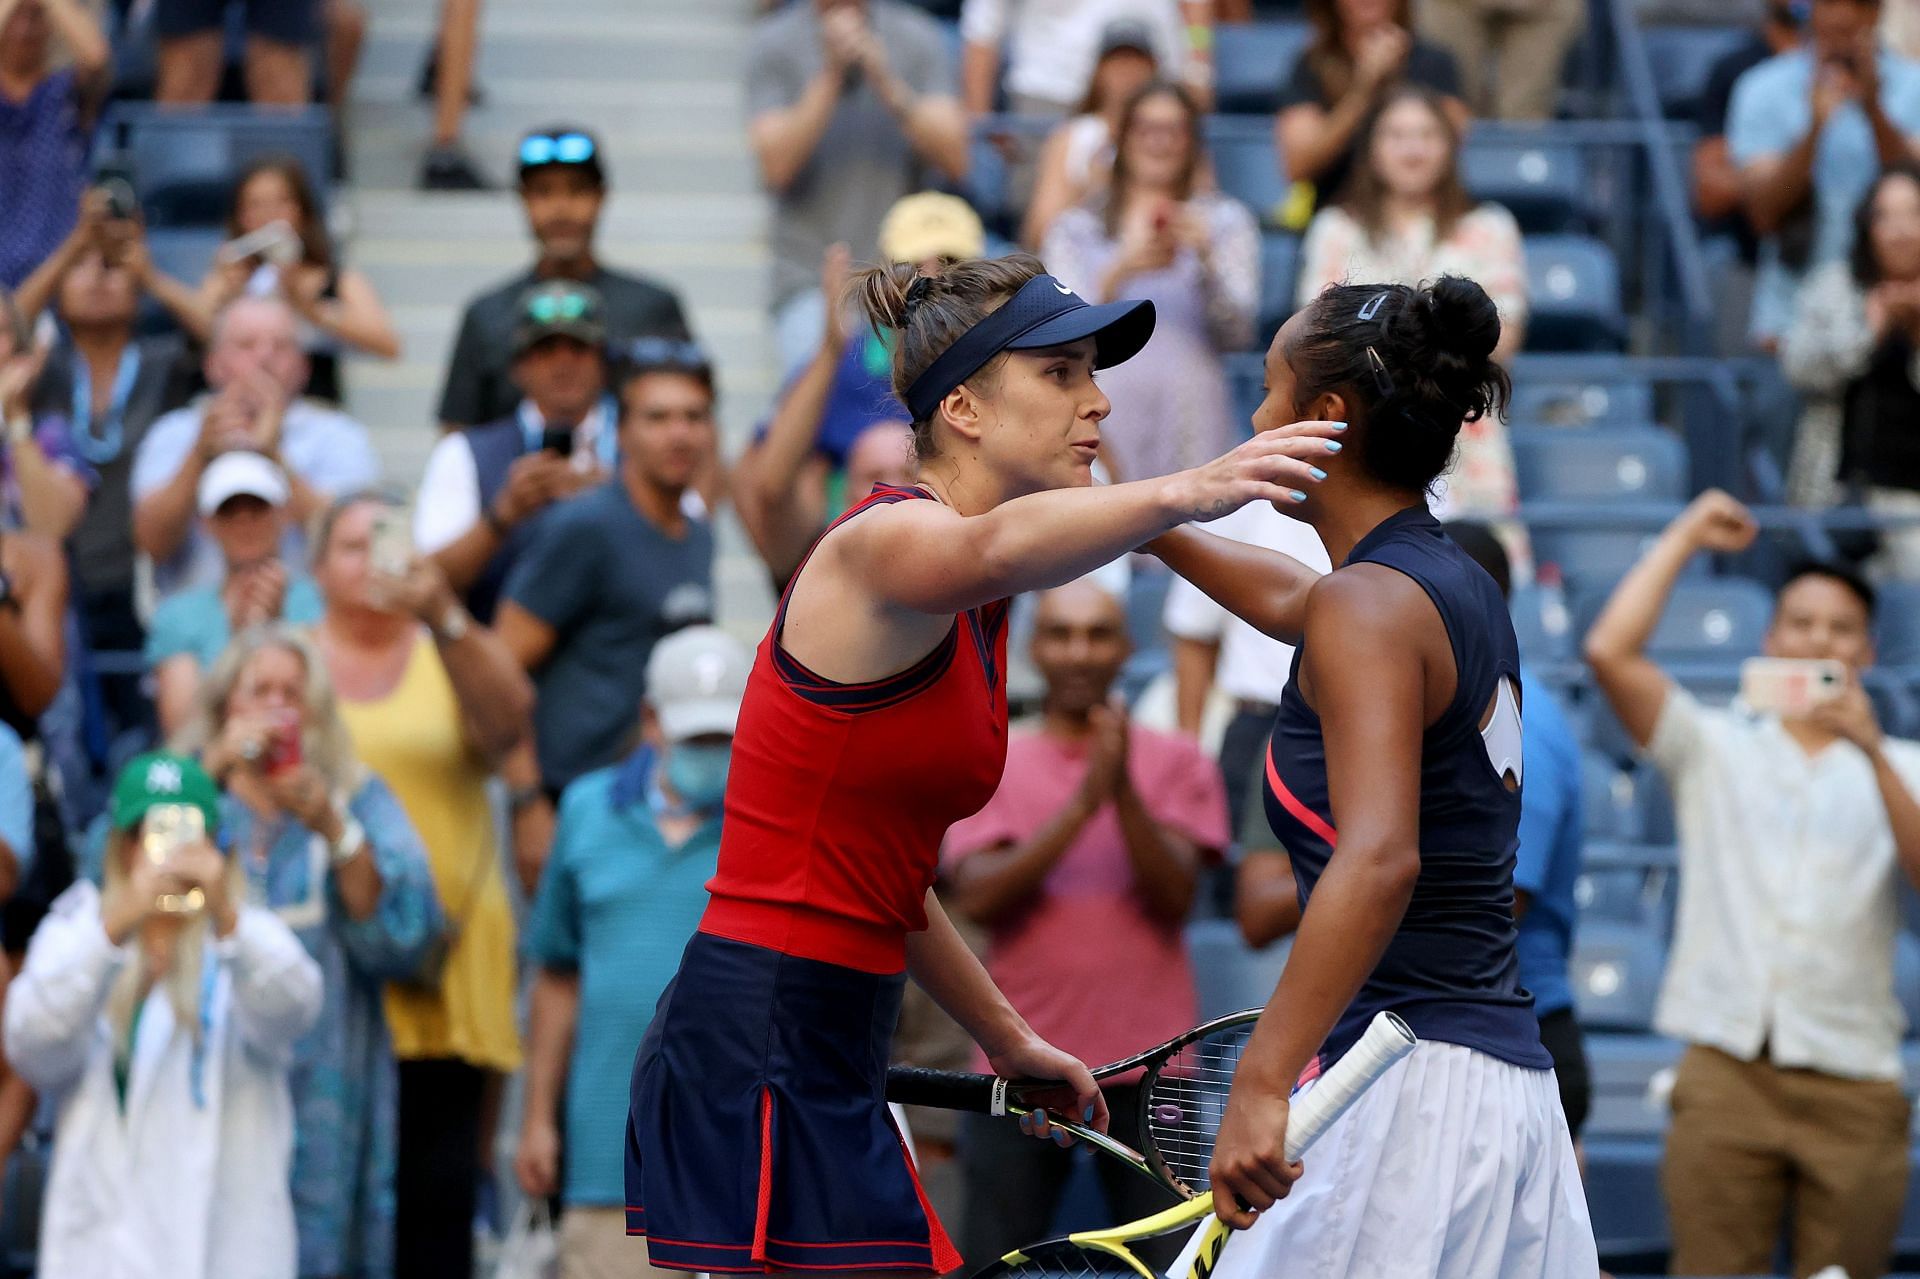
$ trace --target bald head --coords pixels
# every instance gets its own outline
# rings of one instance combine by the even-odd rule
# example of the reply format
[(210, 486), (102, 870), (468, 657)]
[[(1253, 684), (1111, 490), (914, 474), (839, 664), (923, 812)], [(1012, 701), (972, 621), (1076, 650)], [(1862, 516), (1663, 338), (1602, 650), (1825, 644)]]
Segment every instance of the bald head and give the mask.
[(289, 400), (304, 391), (309, 372), (308, 362), (300, 343), (296, 315), (282, 299), (265, 296), (243, 296), (228, 304), (215, 318), (205, 364), (206, 380), (216, 389), (222, 389), (253, 376), (256, 370), (266, 373)]
[(1131, 649), (1125, 606), (1116, 596), (1092, 580), (1084, 578), (1037, 595), (1031, 655), (1046, 684), (1046, 697), (1049, 709), (1075, 716), (1106, 702)]

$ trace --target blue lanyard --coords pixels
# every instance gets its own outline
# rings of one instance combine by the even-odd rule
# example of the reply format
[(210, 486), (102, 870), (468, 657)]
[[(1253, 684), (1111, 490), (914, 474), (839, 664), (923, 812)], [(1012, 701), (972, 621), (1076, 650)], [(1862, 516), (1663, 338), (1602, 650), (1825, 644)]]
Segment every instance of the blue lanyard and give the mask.
[(141, 354), (138, 345), (130, 342), (123, 350), (117, 370), (106, 417), (97, 435), (93, 429), (91, 378), (85, 359), (75, 351), (72, 372), (72, 414), (70, 424), (76, 448), (85, 460), (94, 465), (103, 465), (114, 461), (123, 450), (125, 412), (141, 367)]
[[(595, 447), (598, 460), (604, 469), (611, 470), (618, 466), (618, 405), (610, 395), (603, 395), (597, 406), (600, 412), (600, 420)], [(516, 414), (523, 436), (523, 452), (529, 454), (536, 452), (541, 448), (544, 425), (530, 401), (523, 399), (516, 408)]]

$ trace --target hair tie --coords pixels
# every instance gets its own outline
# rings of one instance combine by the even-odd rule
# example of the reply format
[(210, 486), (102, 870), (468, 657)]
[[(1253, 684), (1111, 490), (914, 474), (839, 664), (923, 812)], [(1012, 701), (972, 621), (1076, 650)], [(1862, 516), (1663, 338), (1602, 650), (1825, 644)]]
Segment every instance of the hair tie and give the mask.
[(912, 315), (924, 301), (932, 285), (934, 277), (918, 273), (905, 292), (901, 315), (903, 326), (910, 322)]

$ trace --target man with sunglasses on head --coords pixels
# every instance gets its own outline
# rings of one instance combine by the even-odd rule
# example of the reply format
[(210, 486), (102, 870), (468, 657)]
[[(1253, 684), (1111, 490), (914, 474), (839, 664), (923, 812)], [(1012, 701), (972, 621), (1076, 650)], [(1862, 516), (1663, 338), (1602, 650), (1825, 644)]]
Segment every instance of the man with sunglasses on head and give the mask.
[(517, 301), (519, 321), (514, 334), (511, 377), (523, 395), (512, 412), (486, 424), (445, 434), (428, 457), (415, 509), (414, 540), (418, 550), (434, 559), (473, 616), (484, 624), (491, 624), (502, 586), (515, 558), (531, 539), (542, 516), (553, 505), (603, 480), (616, 464), (618, 408), (607, 388), (606, 334), (601, 296), (592, 287), (567, 280), (551, 280), (527, 288)]
[(521, 323), (520, 299), (532, 285), (562, 279), (588, 285), (599, 294), (607, 343), (617, 347), (637, 338), (656, 336), (685, 340), (690, 336), (679, 298), (666, 287), (641, 277), (608, 268), (595, 258), (593, 240), (607, 192), (603, 152), (594, 136), (582, 128), (560, 125), (526, 134), (518, 150), (519, 191), (538, 253), (532, 267), (475, 298), (465, 310), (450, 360), (438, 413), (445, 429), (490, 423), (512, 415), (522, 397), (512, 378), (517, 336)]

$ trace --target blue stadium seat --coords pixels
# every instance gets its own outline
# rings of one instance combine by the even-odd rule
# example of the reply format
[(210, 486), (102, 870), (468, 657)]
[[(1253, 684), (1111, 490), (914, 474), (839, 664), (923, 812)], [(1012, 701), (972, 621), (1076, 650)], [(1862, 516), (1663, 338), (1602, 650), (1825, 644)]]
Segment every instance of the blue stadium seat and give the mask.
[(1216, 110), (1227, 113), (1252, 113), (1271, 117), (1277, 109), (1280, 90), (1312, 36), (1312, 28), (1304, 21), (1270, 21), (1245, 23), (1222, 23), (1217, 27), (1214, 48), (1214, 77)]
[(1569, 966), (1580, 1024), (1594, 1030), (1644, 1031), (1650, 1027), (1654, 1004), (1665, 963), (1665, 950), (1658, 932), (1650, 926), (1594, 920), (1584, 922), (1576, 934)]
[(1548, 593), (1537, 582), (1514, 586), (1508, 602), (1524, 664), (1550, 664), (1568, 662), (1575, 657), (1570, 613), (1563, 600)]
[(1526, 233), (1582, 232), (1591, 224), (1588, 212), (1588, 178), (1581, 151), (1573, 145), (1545, 140), (1469, 139), (1462, 151), (1460, 164), (1464, 185), (1476, 200), (1495, 202), (1509, 209)]
[(1920, 938), (1904, 928), (1897, 933), (1895, 938), (1894, 989), (1907, 1022), (1907, 1035), (1911, 1037), (1920, 1031)]
[(1586, 1130), (1589, 1138), (1661, 1137), (1669, 1121), (1664, 1086), (1683, 1049), (1680, 1043), (1653, 1034), (1590, 1033), (1585, 1037), (1594, 1104)]
[(1530, 311), (1526, 346), (1528, 350), (1617, 351), (1624, 347), (1627, 321), (1622, 306), (1619, 270), (1611, 249), (1595, 238), (1577, 235), (1539, 235), (1525, 240)]
[(1193, 921), (1185, 928), (1185, 938), (1194, 973), (1200, 1018), (1207, 1019), (1248, 1008), (1263, 1007), (1272, 994), (1291, 944), (1285, 939), (1257, 952), (1246, 945), (1234, 921), (1219, 919)]
[(1235, 426), (1241, 439), (1250, 438), (1252, 431), (1252, 417), (1264, 398), (1264, 355), (1256, 352), (1229, 353), (1224, 360)]
[(1268, 231), (1261, 236), (1261, 279), (1257, 339), (1258, 349), (1264, 352), (1273, 335), (1293, 313), (1296, 284), (1299, 271), (1300, 243), (1298, 237), (1284, 232)]
[(1508, 421), (1517, 427), (1582, 427), (1610, 423), (1641, 423), (1657, 421), (1653, 385), (1642, 378), (1625, 376), (1618, 379), (1596, 377), (1583, 380), (1561, 380), (1531, 376), (1527, 372), (1523, 364), (1516, 369), (1513, 395), (1508, 407)]
[(989, 137), (975, 131), (969, 146), (969, 170), (965, 180), (964, 194), (990, 232), (1010, 238), (1017, 238), (1020, 210), (1013, 208), (1010, 198), (1008, 166), (1005, 156)]
[(1654, 86), (1667, 118), (1692, 120), (1698, 111), (1699, 102), (1715, 64), (1750, 38), (1752, 28), (1742, 25), (1652, 27), (1645, 32), (1646, 51), (1652, 66)]
[(1890, 582), (1877, 584), (1876, 638), (1877, 660), (1883, 666), (1920, 666), (1920, 583)]
[[(1571, 594), (1578, 596), (1613, 586), (1660, 534), (1658, 529), (1634, 527), (1608, 527), (1598, 517), (1593, 524), (1576, 527), (1558, 527), (1540, 524), (1530, 526), (1530, 536), (1536, 562), (1557, 564)], [(1705, 576), (1708, 570), (1703, 558), (1695, 558), (1683, 572), (1683, 576)], [(1524, 523), (1528, 515), (1524, 505), (1519, 515)]]
[(1221, 190), (1248, 205), (1262, 225), (1277, 226), (1290, 186), (1280, 169), (1270, 120), (1262, 118), (1214, 115), (1206, 118), (1205, 127), (1216, 178)]
[(1920, 700), (1905, 679), (1890, 671), (1869, 670), (1862, 676), (1862, 682), (1873, 703), (1877, 718), (1884, 732), (1894, 737), (1911, 738), (1920, 733)]
[(329, 113), (320, 106), (297, 111), (259, 110), (245, 106), (217, 105), (191, 109), (161, 109), (147, 104), (119, 103), (111, 107), (101, 130), (103, 154), (116, 150), (130, 165), (148, 222), (155, 226), (212, 226), (224, 221), (236, 171), (261, 156), (285, 154), (298, 158), (324, 203), (331, 163), (332, 127)]
[(1647, 654), (1659, 662), (1736, 662), (1756, 653), (1773, 613), (1772, 594), (1758, 583), (1746, 578), (1725, 577), (1678, 583), (1648, 645)]
[(1605, 842), (1589, 839), (1585, 847), (1585, 860), (1575, 885), (1574, 900), (1578, 915), (1577, 932), (1596, 926), (1629, 926), (1647, 929), (1660, 939), (1670, 936), (1677, 884), (1675, 849), (1666, 845)]
[(1592, 753), (1584, 753), (1582, 760), (1582, 790), (1584, 834), (1588, 839), (1623, 842), (1638, 841), (1644, 837), (1642, 808), (1635, 791), (1632, 774), (1619, 768), (1611, 759)]
[[(148, 249), (155, 268), (190, 287), (196, 287), (212, 267), (216, 251), (225, 238), (223, 231), (216, 227), (194, 226), (190, 227), (154, 227), (147, 232)], [(142, 294), (137, 327), (149, 334), (168, 331), (176, 326), (176, 320), (149, 294)]]
[(1687, 495), (1689, 467), (1687, 449), (1680, 437), (1650, 425), (1577, 429), (1516, 429), (1510, 433), (1520, 494), (1528, 502), (1679, 501)]

